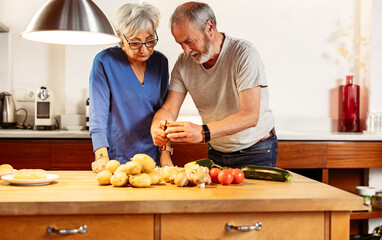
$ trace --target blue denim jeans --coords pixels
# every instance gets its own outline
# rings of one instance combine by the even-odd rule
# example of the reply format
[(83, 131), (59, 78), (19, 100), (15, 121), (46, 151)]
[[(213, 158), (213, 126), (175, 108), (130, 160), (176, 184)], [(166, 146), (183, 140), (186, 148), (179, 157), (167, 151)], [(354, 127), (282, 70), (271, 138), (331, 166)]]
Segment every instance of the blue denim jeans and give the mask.
[(278, 143), (277, 136), (275, 135), (263, 141), (253, 145), (245, 149), (240, 150), (235, 152), (228, 153), (224, 153), (216, 150), (212, 148), (210, 144), (208, 144), (208, 158), (214, 161), (216, 164), (233, 168), (240, 168), (245, 165), (269, 166), (274, 167), (276, 166), (277, 157), (278, 153)]

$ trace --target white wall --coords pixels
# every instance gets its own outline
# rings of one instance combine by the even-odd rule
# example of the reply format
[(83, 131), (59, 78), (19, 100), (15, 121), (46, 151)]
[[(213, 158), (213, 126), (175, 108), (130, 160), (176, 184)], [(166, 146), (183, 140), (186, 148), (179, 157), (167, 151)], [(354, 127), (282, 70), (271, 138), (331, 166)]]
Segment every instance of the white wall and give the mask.
[[(337, 86), (344, 83), (346, 75), (351, 74), (356, 76), (355, 82), (362, 87), (362, 119), (369, 110), (370, 65), (371, 0), (319, 0), (274, 0), (270, 1), (254, 0), (207, 0), (216, 13), (219, 30), (231, 36), (249, 40), (254, 43), (263, 58), (270, 87), (270, 102), (277, 119), (292, 118), (333, 119), (337, 118)], [(84, 107), (88, 92), (88, 80), (93, 58), (97, 52), (108, 46), (95, 47), (91, 46), (59, 46), (30, 42), (20, 38), (19, 33), (23, 31), (31, 18), (46, 0), (0, 0), (0, 22), (10, 27), (10, 71), (6, 77), (14, 88), (38, 89), (41, 85), (46, 85), (54, 90), (56, 95), (56, 114), (84, 114)], [(162, 17), (158, 32), (160, 40), (156, 49), (163, 52), (169, 59), (171, 69), (181, 49), (172, 38), (168, 24), (169, 18), (176, 6), (185, 1), (161, 0), (147, 0), (160, 9)], [(128, 1), (116, 0), (96, 0), (94, 1), (111, 19), (118, 7)], [(189, 98), (182, 109), (182, 114), (198, 114)], [(17, 102), (17, 107), (24, 107), (33, 112), (33, 102)], [(342, 56), (338, 49), (347, 49), (352, 55), (351, 61)], [(380, 91), (382, 86), (376, 83), (373, 91)], [(379, 102), (382, 97), (374, 95), (373, 102)], [(359, 36), (363, 37), (360, 42), (356, 42)], [(0, 81), (0, 91), (4, 91), (2, 85)], [(377, 104), (372, 106), (377, 108)]]
[[(382, 62), (382, 1), (378, 0), (373, 0), (372, 21), (372, 30), (373, 34), (371, 38), (371, 45), (373, 51), (371, 55), (371, 72), (370, 95), (370, 112), (382, 112), (381, 96), (382, 84), (382, 70), (381, 66)], [(377, 168), (369, 170), (369, 181), (368, 185), (375, 188), (377, 191), (381, 191), (382, 173), (382, 168)], [(375, 227), (382, 225), (382, 218), (377, 218), (375, 219), (370, 219), (368, 231), (371, 233)]]

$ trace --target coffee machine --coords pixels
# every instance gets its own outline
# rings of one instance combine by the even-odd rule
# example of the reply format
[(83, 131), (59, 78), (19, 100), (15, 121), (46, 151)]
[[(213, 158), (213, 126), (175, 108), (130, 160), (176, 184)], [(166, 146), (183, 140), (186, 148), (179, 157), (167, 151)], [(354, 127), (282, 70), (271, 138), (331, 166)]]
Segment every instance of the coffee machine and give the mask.
[(35, 130), (54, 130), (56, 125), (55, 126), (54, 109), (54, 99), (53, 95), (46, 87), (42, 86), (37, 92), (35, 99)]
[(7, 92), (1, 92), (0, 95), (0, 127), (3, 128), (14, 128), (17, 124), (17, 118), (15, 104), (14, 102), (11, 94)]

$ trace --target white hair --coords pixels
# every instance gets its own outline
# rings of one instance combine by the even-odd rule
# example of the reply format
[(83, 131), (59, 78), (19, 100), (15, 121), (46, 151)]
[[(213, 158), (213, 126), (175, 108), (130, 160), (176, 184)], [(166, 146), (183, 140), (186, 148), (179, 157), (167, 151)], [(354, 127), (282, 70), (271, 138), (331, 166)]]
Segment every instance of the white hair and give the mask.
[(117, 31), (121, 36), (124, 35), (130, 38), (134, 38), (137, 33), (150, 31), (154, 34), (159, 24), (160, 14), (159, 10), (155, 7), (145, 2), (140, 4), (138, 3), (129, 3), (125, 4), (119, 8), (116, 12), (114, 19), (114, 25)]
[(170, 26), (171, 28), (175, 26), (185, 18), (186, 18), (198, 28), (203, 32), (204, 32), (206, 25), (206, 21), (211, 20), (214, 24), (216, 28), (217, 24), (216, 19), (214, 12), (208, 4), (201, 2), (187, 2), (177, 7), (172, 15), (170, 19)]

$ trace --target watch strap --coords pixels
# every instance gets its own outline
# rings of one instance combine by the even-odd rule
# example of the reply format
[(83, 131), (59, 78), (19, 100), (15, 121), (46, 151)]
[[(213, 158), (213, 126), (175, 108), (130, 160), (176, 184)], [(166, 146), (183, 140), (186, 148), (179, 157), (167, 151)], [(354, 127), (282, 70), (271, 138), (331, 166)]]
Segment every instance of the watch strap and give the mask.
[(173, 148), (169, 146), (166, 145), (161, 147), (160, 146), (159, 151), (163, 152), (161, 151), (169, 151), (171, 156), (173, 153)]
[(205, 124), (202, 125), (204, 137), (204, 142), (209, 142), (210, 140), (210, 131), (207, 125)]

